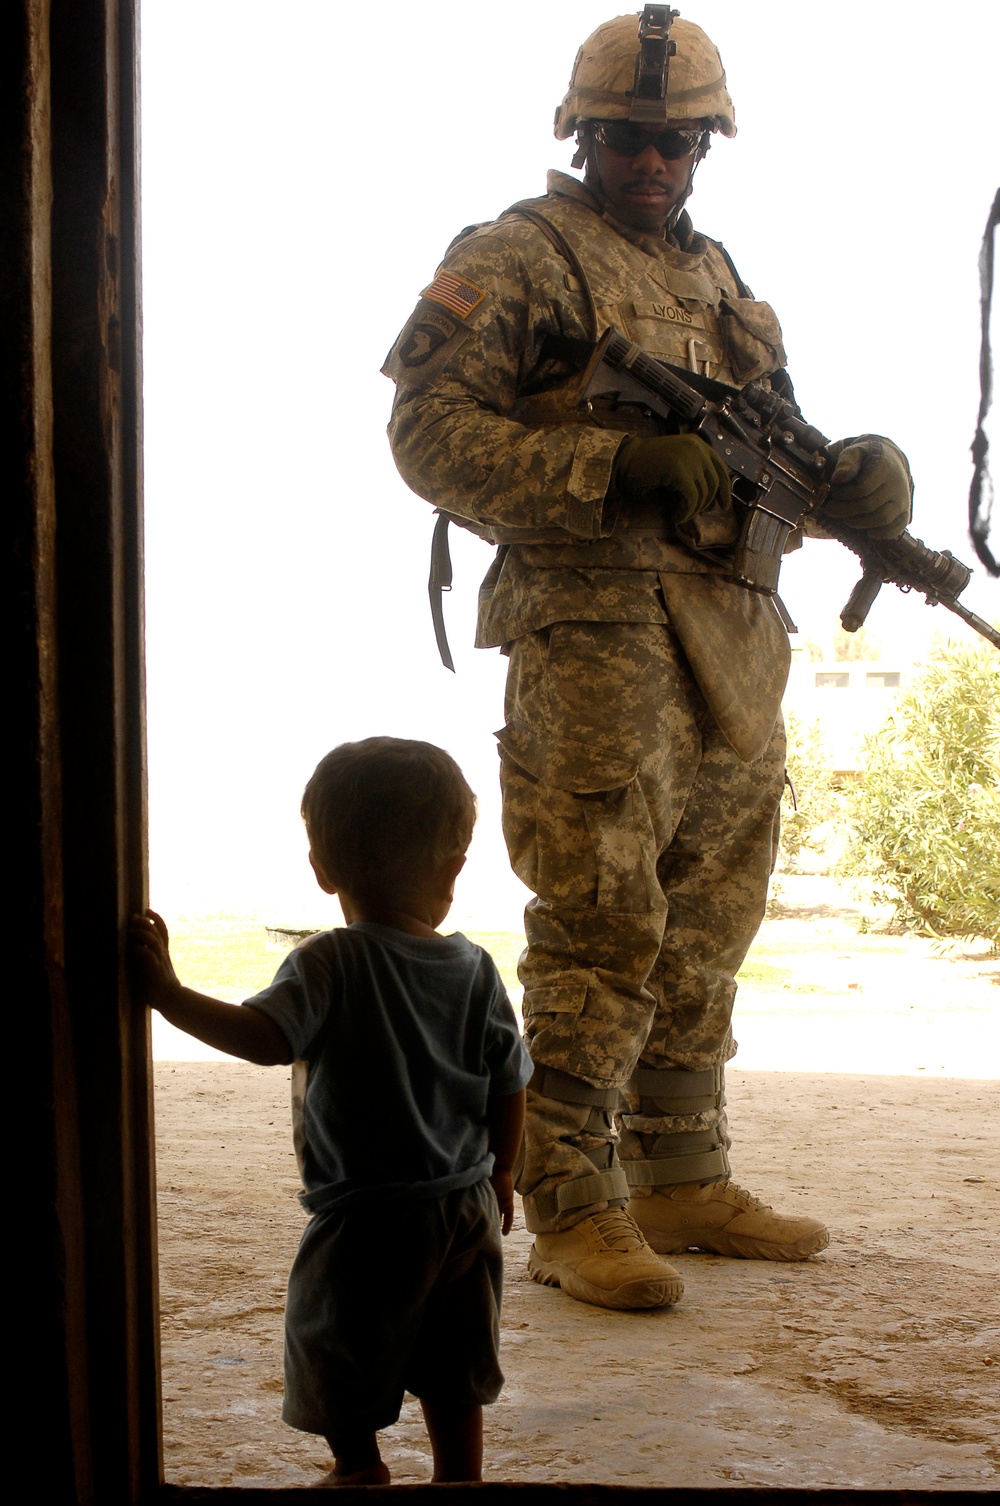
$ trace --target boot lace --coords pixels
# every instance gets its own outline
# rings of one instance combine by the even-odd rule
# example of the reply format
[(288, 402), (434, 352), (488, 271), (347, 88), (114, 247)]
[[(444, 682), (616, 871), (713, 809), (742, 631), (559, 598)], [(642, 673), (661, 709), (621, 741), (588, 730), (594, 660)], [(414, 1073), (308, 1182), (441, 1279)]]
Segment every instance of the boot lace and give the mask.
[(720, 1191), (724, 1194), (726, 1201), (735, 1201), (741, 1209), (750, 1212), (758, 1212), (770, 1210), (771, 1205), (767, 1204), (746, 1189), (731, 1181), (726, 1181), (717, 1185)]
[(646, 1248), (646, 1241), (636, 1222), (623, 1207), (609, 1209), (604, 1212), (593, 1215), (593, 1221), (606, 1247), (611, 1250), (623, 1253), (633, 1253), (638, 1250)]

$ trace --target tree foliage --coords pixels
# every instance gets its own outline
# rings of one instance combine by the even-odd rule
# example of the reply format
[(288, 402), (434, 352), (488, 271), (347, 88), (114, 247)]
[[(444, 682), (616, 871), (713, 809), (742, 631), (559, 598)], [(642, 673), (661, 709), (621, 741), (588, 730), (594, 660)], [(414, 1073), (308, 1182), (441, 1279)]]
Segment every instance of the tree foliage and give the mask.
[(1000, 951), (1000, 661), (991, 645), (948, 642), (936, 648), (924, 673), (898, 700), (885, 726), (867, 742), (865, 779), (851, 795), (850, 815), (855, 834), (845, 862), (849, 872), (874, 878), (877, 899), (891, 901), (899, 921), (908, 928), (938, 936), (985, 937)]

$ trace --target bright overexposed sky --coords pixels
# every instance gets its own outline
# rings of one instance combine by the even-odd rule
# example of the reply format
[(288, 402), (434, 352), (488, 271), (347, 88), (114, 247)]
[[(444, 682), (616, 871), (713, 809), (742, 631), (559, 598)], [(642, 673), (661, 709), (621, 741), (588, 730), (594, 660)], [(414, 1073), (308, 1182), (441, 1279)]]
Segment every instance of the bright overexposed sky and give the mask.
[[(432, 0), (414, 7), (343, 6), (331, 0), (145, 0), (142, 7), (143, 197), (152, 900), (168, 914), (253, 910), (290, 924), (324, 916), (307, 867), (296, 806), (315, 761), (334, 743), (379, 732), (435, 740), (454, 752), (481, 798), (480, 832), (456, 912), (475, 911), (484, 927), (504, 926), (522, 903), (499, 842), (494, 730), (502, 724), (503, 659), (471, 648), (475, 592), (490, 552), (472, 537), (455, 538), (456, 588), (446, 602), (457, 676), (438, 664), (425, 595), (432, 513), (396, 476), (384, 435), (392, 389), (378, 369), (454, 233), (542, 190), (547, 167), (568, 168), (572, 144), (554, 142), (550, 127), (579, 43), (614, 10), (601, 0), (509, 0), (501, 7)], [(962, 0), (945, 7), (881, 0), (854, 9), (798, 0), (694, 0), (679, 7), (720, 45), (740, 133), (713, 146), (690, 205), (698, 228), (724, 240), (746, 281), (778, 310), (801, 406), (830, 435), (887, 432), (908, 452), (917, 485), (913, 532), (973, 563), (964, 523), (978, 391), (979, 245), (1000, 168), (995, 101), (1000, 5)], [(828, 637), (858, 571), (838, 545), (812, 544), (784, 567), (782, 593), (805, 635)], [(919, 641), (947, 615), (885, 588), (869, 624), (889, 647)], [(980, 572), (962, 599), (986, 616), (1000, 611), (998, 585)]]

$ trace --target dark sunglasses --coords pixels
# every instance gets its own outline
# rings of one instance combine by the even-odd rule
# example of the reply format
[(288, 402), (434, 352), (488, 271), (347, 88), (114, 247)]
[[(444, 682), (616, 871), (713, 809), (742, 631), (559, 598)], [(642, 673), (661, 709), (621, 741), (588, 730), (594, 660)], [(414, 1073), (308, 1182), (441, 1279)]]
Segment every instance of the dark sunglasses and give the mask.
[(664, 161), (673, 161), (694, 155), (700, 151), (707, 133), (702, 129), (687, 129), (671, 128), (653, 132), (637, 123), (626, 120), (602, 120), (592, 122), (593, 133), (596, 140), (615, 153), (631, 158), (638, 155), (649, 146), (653, 146)]

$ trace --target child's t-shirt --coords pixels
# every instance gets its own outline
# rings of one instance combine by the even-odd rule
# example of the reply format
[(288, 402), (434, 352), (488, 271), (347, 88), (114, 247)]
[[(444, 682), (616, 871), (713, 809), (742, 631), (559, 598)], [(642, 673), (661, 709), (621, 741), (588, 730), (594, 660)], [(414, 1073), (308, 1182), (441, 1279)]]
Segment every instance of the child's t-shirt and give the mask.
[(487, 1097), (514, 1093), (527, 1084), (532, 1069), (507, 994), (491, 957), (461, 934), (425, 939), (375, 923), (358, 922), (308, 938), (290, 953), (267, 988), (244, 1003), (267, 1014), (284, 1033), (297, 1060), (293, 1072), (293, 1126), (304, 1190), (300, 1199), (310, 1212), (377, 1199), (418, 1200), (477, 1183), (491, 1173), (493, 1157), (487, 1150)]

